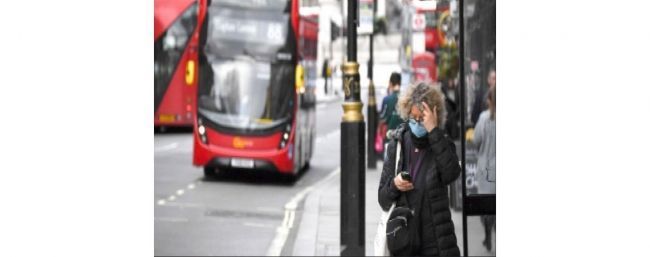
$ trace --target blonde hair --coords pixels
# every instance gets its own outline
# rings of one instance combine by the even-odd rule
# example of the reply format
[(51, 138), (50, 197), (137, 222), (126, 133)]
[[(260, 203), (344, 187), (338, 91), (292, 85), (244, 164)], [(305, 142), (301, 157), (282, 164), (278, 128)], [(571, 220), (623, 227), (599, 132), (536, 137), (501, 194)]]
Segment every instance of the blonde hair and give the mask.
[(408, 88), (399, 98), (397, 108), (400, 116), (404, 121), (408, 120), (411, 108), (415, 103), (425, 102), (433, 112), (434, 106), (437, 107), (436, 112), (437, 110), (438, 127), (443, 128), (445, 124), (447, 114), (445, 106), (445, 98), (439, 85), (434, 85), (424, 82), (419, 82), (408, 87)]

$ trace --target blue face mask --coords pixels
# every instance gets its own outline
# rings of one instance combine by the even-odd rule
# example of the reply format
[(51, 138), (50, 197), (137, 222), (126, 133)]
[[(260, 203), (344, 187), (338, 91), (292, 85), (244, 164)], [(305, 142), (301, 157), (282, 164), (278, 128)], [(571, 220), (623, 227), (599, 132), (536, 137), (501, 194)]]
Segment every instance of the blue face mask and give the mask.
[(418, 138), (420, 138), (426, 135), (427, 133), (426, 129), (421, 124), (417, 122), (413, 119), (410, 119), (409, 122), (409, 126), (412, 133)]

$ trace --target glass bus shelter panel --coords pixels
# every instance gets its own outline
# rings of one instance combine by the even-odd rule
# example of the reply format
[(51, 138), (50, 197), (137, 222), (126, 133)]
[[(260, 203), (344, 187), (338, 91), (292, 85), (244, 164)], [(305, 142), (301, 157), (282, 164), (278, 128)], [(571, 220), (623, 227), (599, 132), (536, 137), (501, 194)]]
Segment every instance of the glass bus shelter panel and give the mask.
[(464, 5), (463, 31), (464, 37), (464, 62), (464, 72), (463, 76), (465, 89), (463, 110), (464, 118), (464, 124), (463, 132), (465, 136), (465, 179), (467, 195), (488, 194), (494, 195), (496, 191), (496, 160), (495, 156), (496, 140), (496, 121), (490, 118), (488, 122), (483, 121), (483, 128), (492, 127), (487, 129), (481, 129), (477, 127), (481, 116), (491, 117), (488, 106), (488, 95), (490, 88), (488, 78), (492, 69), (496, 70), (496, 0), (465, 0)]

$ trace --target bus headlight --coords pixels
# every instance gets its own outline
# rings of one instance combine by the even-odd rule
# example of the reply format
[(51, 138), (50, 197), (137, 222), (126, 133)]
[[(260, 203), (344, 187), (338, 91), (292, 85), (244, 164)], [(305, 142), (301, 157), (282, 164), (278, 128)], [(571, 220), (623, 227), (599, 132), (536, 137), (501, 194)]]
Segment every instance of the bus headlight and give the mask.
[(199, 137), (204, 144), (207, 144), (207, 139), (206, 130), (201, 119), (198, 119), (197, 122), (198, 122), (198, 126), (197, 130), (199, 135)]
[(287, 145), (290, 135), (291, 130), (291, 126), (289, 123), (285, 128), (285, 129), (280, 141), (279, 148), (282, 149)]

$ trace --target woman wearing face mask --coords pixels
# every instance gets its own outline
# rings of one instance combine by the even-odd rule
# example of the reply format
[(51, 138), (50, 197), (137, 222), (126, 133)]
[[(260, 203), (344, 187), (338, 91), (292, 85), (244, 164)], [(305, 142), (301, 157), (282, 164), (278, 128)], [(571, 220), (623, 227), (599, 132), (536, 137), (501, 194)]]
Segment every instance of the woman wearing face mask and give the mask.
[[(408, 228), (411, 253), (406, 255), (417, 256), (460, 256), (450, 211), (447, 185), (457, 179), (460, 173), (460, 167), (453, 142), (446, 137), (443, 131), (446, 114), (443, 94), (438, 87), (425, 83), (420, 83), (410, 87), (400, 98), (397, 107), (401, 117), (408, 122), (400, 125), (390, 140), (387, 155), (380, 180), (378, 200), (382, 209), (387, 211), (393, 202), (405, 194), (411, 209), (414, 211), (414, 217), (409, 221)], [(397, 140), (401, 145), (401, 155), (398, 169), (409, 172), (410, 181), (399, 175), (395, 176), (395, 161)]]

